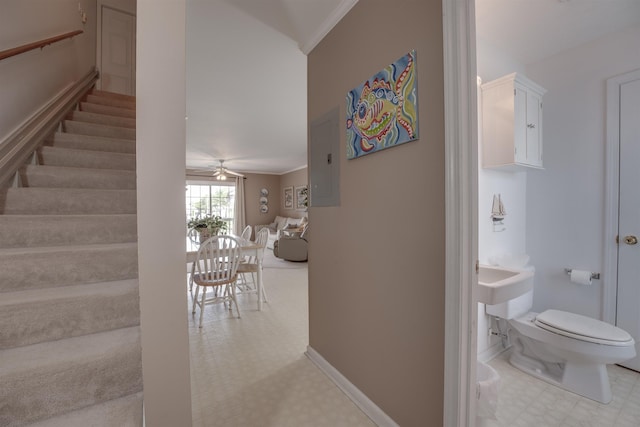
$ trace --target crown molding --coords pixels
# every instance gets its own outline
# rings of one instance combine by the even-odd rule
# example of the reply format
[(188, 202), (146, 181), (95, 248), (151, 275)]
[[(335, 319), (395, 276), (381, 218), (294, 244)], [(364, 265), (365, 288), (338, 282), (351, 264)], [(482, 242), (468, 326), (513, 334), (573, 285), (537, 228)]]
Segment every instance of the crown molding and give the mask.
[(308, 41), (301, 45), (300, 48), (305, 55), (308, 55), (313, 49), (349, 11), (357, 2), (359, 0), (342, 0), (338, 7), (333, 10), (332, 12), (319, 28), (317, 32), (310, 37)]

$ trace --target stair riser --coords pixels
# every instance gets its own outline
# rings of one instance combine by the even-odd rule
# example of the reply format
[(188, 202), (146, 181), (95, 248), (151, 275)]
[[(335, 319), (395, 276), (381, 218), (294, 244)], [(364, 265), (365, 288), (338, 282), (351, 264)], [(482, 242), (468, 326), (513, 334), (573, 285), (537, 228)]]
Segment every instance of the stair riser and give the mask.
[(133, 95), (130, 95), (112, 92), (104, 91), (96, 89), (93, 89), (89, 95), (98, 96), (104, 98), (117, 99), (135, 103), (137, 98)]
[(100, 171), (71, 168), (50, 168), (39, 166), (29, 166), (21, 169), (20, 174), (22, 185), (29, 187), (68, 188), (121, 189), (136, 189), (136, 178), (135, 173), (127, 171), (119, 171), (116, 173), (106, 170), (102, 172)]
[(47, 214), (51, 215), (64, 214), (136, 214), (136, 190), (93, 190), (22, 188), (11, 188), (6, 191), (4, 199), (0, 195), (0, 213), (9, 214)]
[(137, 227), (135, 215), (112, 215), (108, 216), (100, 215), (70, 216), (37, 216), (33, 219), (29, 216), (15, 216), (0, 215), (0, 247), (9, 248), (46, 246), (74, 245), (137, 242)]
[(108, 126), (74, 121), (66, 120), (64, 122), (64, 128), (65, 132), (84, 135), (133, 140), (136, 138), (136, 133), (135, 129), (129, 129), (127, 128)]
[(62, 286), (86, 283), (92, 283), (130, 279), (136, 278), (138, 273), (136, 245), (126, 248), (117, 247), (107, 249), (93, 250), (89, 249), (81, 250), (42, 252), (26, 255), (22, 253), (18, 254), (3, 254), (0, 258), (0, 292), (6, 292)]
[(136, 111), (136, 103), (131, 101), (117, 99), (106, 97), (92, 95), (88, 95), (86, 101), (91, 103), (115, 107), (128, 109)]
[(56, 147), (83, 150), (105, 152), (114, 152), (130, 154), (135, 154), (136, 150), (135, 141), (129, 140), (107, 138), (58, 132), (46, 140), (46, 145)]
[(135, 119), (112, 116), (81, 111), (74, 111), (69, 114), (68, 119), (76, 121), (119, 127), (135, 129), (136, 125), (136, 121)]
[[(139, 302), (137, 286), (127, 292), (123, 292), (116, 295), (105, 295), (95, 294), (82, 297), (72, 297), (47, 301), (32, 302), (7, 306), (3, 305), (0, 311), (0, 324), (10, 326), (0, 330), (0, 350), (48, 341), (78, 336), (126, 327), (139, 326)], [(109, 286), (109, 283), (100, 283), (100, 285)]]
[(110, 169), (121, 170), (134, 171), (136, 167), (136, 156), (132, 154), (114, 153), (65, 149), (50, 147), (41, 147), (38, 151), (38, 158), (41, 165), (60, 166), (76, 168)]
[(137, 392), (142, 391), (141, 356), (139, 343), (125, 348), (115, 354), (106, 354), (101, 357), (83, 361), (72, 366), (65, 364), (44, 367), (27, 375), (9, 375), (2, 379), (2, 387), (0, 387), (0, 400), (2, 407), (0, 414), (0, 426), (20, 426), (66, 412), (75, 410)]
[(109, 106), (84, 102), (80, 104), (80, 111), (84, 111), (88, 112), (108, 115), (113, 116), (130, 118), (134, 119), (136, 118), (136, 114), (135, 110), (128, 109)]

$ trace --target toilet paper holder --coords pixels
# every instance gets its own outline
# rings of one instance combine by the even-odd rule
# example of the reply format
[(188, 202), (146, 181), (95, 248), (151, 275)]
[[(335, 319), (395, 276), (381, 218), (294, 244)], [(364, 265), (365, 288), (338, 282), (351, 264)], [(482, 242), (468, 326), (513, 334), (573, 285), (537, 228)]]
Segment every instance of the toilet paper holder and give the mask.
[[(594, 279), (599, 280), (600, 278), (600, 273), (591, 273), (591, 278)], [(564, 270), (567, 275), (571, 275), (572, 269), (569, 269), (565, 268)]]

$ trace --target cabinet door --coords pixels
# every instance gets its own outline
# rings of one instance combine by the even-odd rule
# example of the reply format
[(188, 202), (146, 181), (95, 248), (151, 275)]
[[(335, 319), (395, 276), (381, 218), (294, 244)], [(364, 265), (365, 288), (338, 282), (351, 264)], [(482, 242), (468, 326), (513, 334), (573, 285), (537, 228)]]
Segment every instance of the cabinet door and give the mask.
[(514, 121), (513, 125), (514, 149), (514, 158), (516, 163), (524, 164), (528, 164), (527, 155), (527, 93), (526, 89), (518, 85), (516, 85), (514, 89)]
[(526, 163), (535, 166), (542, 167), (542, 161), (541, 127), (542, 123), (541, 119), (542, 115), (541, 108), (542, 108), (541, 97), (534, 92), (527, 92), (526, 107)]

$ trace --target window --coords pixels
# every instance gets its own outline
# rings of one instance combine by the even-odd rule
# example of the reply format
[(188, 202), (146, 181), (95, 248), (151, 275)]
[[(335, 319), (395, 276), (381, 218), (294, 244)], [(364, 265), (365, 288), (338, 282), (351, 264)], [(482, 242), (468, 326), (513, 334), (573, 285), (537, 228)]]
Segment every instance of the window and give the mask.
[(209, 215), (217, 215), (227, 222), (227, 231), (233, 231), (235, 198), (235, 185), (232, 183), (216, 183), (189, 181), (186, 186), (186, 211), (187, 221), (197, 217), (203, 217)]

